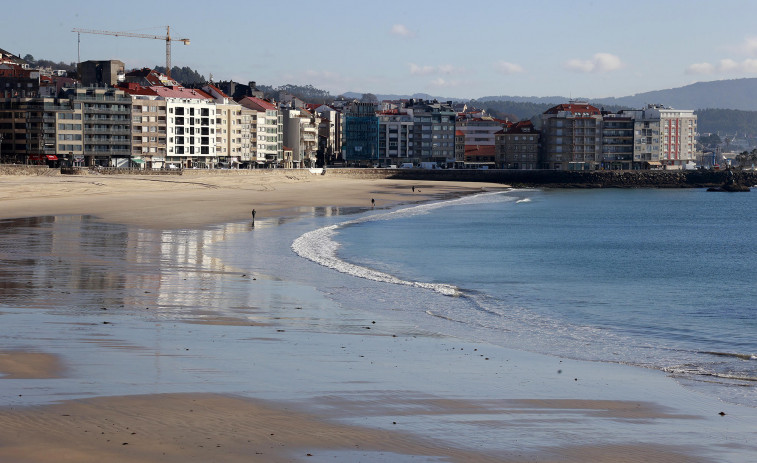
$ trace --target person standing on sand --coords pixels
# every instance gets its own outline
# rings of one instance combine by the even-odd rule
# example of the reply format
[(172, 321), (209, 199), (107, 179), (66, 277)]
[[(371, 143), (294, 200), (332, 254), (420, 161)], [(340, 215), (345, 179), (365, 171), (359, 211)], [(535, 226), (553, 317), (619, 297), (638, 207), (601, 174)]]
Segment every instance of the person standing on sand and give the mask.
[(252, 219), (252, 226), (254, 227), (256, 211), (254, 208), (251, 213), (253, 221)]
[(375, 207), (375, 199), (373, 198), (371, 199), (372, 207)]
[(415, 192), (415, 188), (416, 187), (412, 186), (412, 192)]

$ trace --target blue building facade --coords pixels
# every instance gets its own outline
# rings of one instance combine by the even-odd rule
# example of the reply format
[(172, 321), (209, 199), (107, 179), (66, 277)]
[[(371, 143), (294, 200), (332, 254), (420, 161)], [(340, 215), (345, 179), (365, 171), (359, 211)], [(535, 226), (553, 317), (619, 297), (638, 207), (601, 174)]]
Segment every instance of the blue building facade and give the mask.
[(349, 164), (368, 164), (378, 161), (379, 153), (378, 141), (379, 137), (379, 120), (373, 103), (356, 103), (351, 104), (345, 113), (344, 118), (342, 153), (343, 159)]

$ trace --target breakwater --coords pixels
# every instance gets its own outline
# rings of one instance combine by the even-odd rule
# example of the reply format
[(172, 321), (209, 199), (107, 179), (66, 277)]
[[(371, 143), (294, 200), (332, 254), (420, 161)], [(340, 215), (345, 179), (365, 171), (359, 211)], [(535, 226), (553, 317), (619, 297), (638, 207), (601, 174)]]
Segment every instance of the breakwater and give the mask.
[[(545, 170), (443, 170), (403, 169), (327, 169), (327, 175), (346, 176), (353, 178), (383, 178), (413, 180), (434, 180), (501, 183), (515, 186), (567, 188), (692, 188), (718, 186), (726, 182), (728, 172), (707, 170), (665, 171), (661, 170), (625, 171), (567, 171)], [(736, 181), (749, 186), (757, 185), (757, 171), (734, 171)]]

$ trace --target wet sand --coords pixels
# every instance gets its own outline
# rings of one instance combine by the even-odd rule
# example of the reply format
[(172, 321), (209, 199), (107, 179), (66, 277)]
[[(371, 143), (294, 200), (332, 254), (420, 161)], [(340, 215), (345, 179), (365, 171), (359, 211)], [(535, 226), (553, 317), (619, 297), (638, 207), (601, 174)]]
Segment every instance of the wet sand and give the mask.
[[(0, 255), (12, 269), (2, 274), (0, 364), (0, 461), (36, 462), (267, 461), (641, 462), (742, 461), (757, 450), (749, 438), (756, 429), (755, 412), (717, 403), (686, 391), (661, 374), (621, 366), (572, 362), (441, 337), (396, 322), (332, 307), (313, 290), (240, 270), (207, 255), (208, 244), (250, 229), (247, 223), (214, 228), (213, 224), (246, 221), (254, 207), (262, 224), (274, 217), (299, 215), (302, 206), (368, 206), (372, 197), (379, 207), (502, 186), (494, 185), (313, 178), (276, 180), (210, 176), (166, 179), (99, 177), (0, 177), (0, 218), (72, 215), (70, 220), (25, 220), (6, 224), (11, 233)], [(15, 233), (23, 233), (38, 249), (14, 249)], [(108, 231), (119, 238), (93, 248), (87, 242)], [(223, 299), (227, 294), (248, 292), (249, 300)], [(99, 228), (101, 222), (128, 226)], [(413, 184), (424, 193), (411, 194)], [(76, 215), (97, 217), (80, 221)]]

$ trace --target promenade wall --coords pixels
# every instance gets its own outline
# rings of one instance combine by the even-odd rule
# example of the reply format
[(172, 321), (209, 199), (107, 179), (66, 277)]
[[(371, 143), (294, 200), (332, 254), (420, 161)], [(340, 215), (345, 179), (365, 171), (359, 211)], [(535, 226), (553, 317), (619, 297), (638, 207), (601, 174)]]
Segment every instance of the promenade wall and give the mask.
[(60, 169), (54, 168), (50, 168), (47, 166), (23, 165), (9, 164), (0, 164), (0, 175), (9, 175), (32, 176), (58, 176), (61, 174)]
[[(329, 177), (376, 179), (391, 179), (425, 181), (452, 181), (497, 183), (521, 187), (586, 188), (689, 188), (718, 186), (724, 184), (728, 178), (727, 171), (699, 170), (681, 170), (677, 171), (655, 170), (631, 171), (567, 171), (545, 170), (461, 170), (445, 169), (437, 170), (413, 169), (327, 168), (323, 174)], [(97, 169), (83, 168), (71, 168), (53, 169), (46, 166), (14, 165), (0, 165), (0, 175), (42, 175), (55, 176), (63, 174), (75, 175), (180, 175), (188, 177), (199, 176), (262, 176), (276, 178), (300, 179), (322, 175), (322, 169), (215, 169), (153, 170), (102, 168)], [(733, 170), (737, 182), (749, 186), (757, 186), (757, 171), (745, 171)]]

